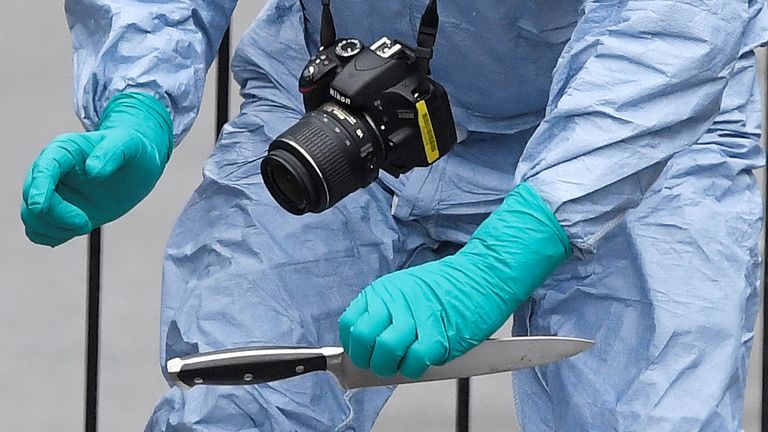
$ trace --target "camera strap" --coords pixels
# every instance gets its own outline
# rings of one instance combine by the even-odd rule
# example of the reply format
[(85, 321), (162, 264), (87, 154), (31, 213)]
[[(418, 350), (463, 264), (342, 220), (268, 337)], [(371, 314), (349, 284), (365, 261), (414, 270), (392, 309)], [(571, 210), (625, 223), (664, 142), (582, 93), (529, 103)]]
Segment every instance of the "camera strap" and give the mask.
[(321, 47), (328, 47), (334, 44), (336, 40), (336, 30), (330, 8), (330, 0), (321, 0), (322, 8), (320, 39)]
[(430, 0), (422, 17), (420, 23), (415, 51), (418, 70), (418, 82), (417, 91), (423, 98), (427, 96), (430, 88), (428, 80), (430, 62), (433, 56), (433, 49), (436, 39), (439, 23), (439, 18), (436, 0)]

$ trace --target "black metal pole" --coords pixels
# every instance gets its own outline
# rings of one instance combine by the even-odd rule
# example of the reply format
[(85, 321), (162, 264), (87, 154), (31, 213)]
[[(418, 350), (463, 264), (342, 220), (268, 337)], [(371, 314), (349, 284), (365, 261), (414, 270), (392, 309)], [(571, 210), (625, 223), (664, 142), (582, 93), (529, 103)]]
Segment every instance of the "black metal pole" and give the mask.
[(469, 411), (470, 391), (470, 378), (462, 378), (457, 380), (457, 393), (456, 416), (456, 432), (469, 432), (469, 419), (470, 415)]
[[(766, 169), (764, 169), (764, 216), (763, 239), (763, 263), (762, 306), (762, 338), (761, 342), (762, 352), (762, 389), (761, 412), (761, 428), (762, 432), (768, 432), (768, 347), (766, 343), (766, 338), (768, 338), (768, 304), (768, 261), (766, 251), (768, 248), (768, 152), (766, 155)], [(764, 122), (763, 129), (764, 133), (768, 124), (768, 65), (765, 60), (763, 63), (763, 73), (764, 77), (763, 88), (765, 89), (762, 100), (764, 112)], [(768, 50), (763, 49), (763, 53), (766, 54)], [(764, 136), (763, 143), (766, 139)]]
[[(763, 275), (762, 294), (762, 338), (761, 342), (762, 352), (762, 389), (761, 412), (761, 428), (762, 432), (768, 432), (768, 348), (765, 342), (768, 335), (768, 317), (765, 316), (768, 312), (768, 282), (765, 281), (768, 277), (768, 261), (766, 251), (768, 247), (768, 169), (767, 167), (764, 171), (764, 219), (763, 242)], [(764, 91), (762, 100), (764, 112), (764, 122), (763, 131), (766, 131), (766, 125), (768, 125), (768, 66), (764, 60), (763, 65), (764, 80), (763, 85)], [(766, 165), (768, 166), (768, 152), (766, 155)], [(767, 51), (763, 49), (764, 55)]]
[[(768, 228), (764, 225), (763, 250), (763, 273), (762, 296), (763, 301), (762, 314), (762, 338), (761, 342), (762, 352), (762, 389), (761, 412), (761, 428), (762, 432), (768, 432), (768, 347), (766, 344), (766, 337), (768, 337), (768, 317), (765, 316), (768, 312), (768, 293), (766, 279), (768, 275), (768, 260), (765, 252), (768, 245)], [(764, 170), (764, 176), (765, 196), (768, 200), (768, 170)], [(768, 205), (764, 202), (764, 223), (768, 223)]]
[(87, 336), (86, 341), (86, 369), (85, 392), (85, 432), (97, 432), (98, 385), (100, 306), (101, 260), (101, 229), (97, 228), (88, 235), (88, 260), (87, 271), (88, 275), (87, 286), (88, 294), (87, 298), (86, 325)]
[(218, 137), (223, 127), (229, 119), (229, 86), (230, 82), (229, 77), (229, 69), (231, 46), (230, 28), (228, 28), (225, 33), (219, 48), (217, 62), (217, 78), (216, 101), (217, 108), (216, 115), (216, 135)]

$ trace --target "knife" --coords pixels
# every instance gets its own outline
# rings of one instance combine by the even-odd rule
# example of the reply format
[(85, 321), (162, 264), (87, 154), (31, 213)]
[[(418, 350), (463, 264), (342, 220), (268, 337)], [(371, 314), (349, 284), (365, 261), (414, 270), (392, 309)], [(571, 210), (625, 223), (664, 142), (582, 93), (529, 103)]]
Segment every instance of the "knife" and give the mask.
[(465, 354), (442, 366), (432, 366), (419, 378), (411, 379), (398, 374), (388, 377), (381, 377), (369, 370), (356, 367), (340, 347), (307, 348), (285, 347), (258, 347), (223, 350), (170, 359), (167, 363), (167, 370), (173, 381), (180, 387), (192, 387), (198, 385), (252, 385), (299, 376), (318, 371), (327, 371), (332, 373), (341, 386), (347, 389), (452, 379), (491, 374), (532, 367), (557, 361), (577, 354), (591, 347), (594, 341), (584, 339), (548, 336), (516, 337), (487, 340)]

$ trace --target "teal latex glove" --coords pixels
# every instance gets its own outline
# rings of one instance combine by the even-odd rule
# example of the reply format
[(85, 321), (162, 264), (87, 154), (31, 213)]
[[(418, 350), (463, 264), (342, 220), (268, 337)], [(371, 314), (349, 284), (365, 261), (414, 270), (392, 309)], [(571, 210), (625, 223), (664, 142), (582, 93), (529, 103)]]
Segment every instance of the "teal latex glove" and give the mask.
[(171, 117), (164, 106), (154, 97), (140, 93), (121, 93), (112, 98), (102, 114), (98, 130), (92, 132), (64, 134), (56, 138), (42, 151), (29, 170), (24, 184), (21, 216), (28, 238), (38, 244), (56, 246), (120, 217), (140, 202), (152, 189), (159, 179), (172, 151), (173, 138)]
[(417, 378), (432, 365), (440, 365), (465, 353), (492, 335), (514, 311), (572, 252), (566, 234), (546, 204), (528, 184), (523, 183), (517, 187), (477, 230), (467, 244), (454, 255), (439, 260), (389, 274), (375, 281), (352, 302), (339, 320), (341, 343), (355, 365), (369, 369), (381, 376), (390, 376), (398, 371), (406, 377)]

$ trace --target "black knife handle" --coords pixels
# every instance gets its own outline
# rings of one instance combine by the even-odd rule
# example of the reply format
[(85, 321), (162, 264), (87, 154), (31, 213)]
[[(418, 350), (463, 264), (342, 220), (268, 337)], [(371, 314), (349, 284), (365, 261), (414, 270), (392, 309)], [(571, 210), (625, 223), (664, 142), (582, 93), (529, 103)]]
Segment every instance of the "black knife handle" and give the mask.
[(322, 353), (296, 353), (285, 350), (274, 354), (258, 356), (227, 355), (220, 352), (206, 360), (206, 354), (183, 358), (184, 363), (175, 378), (190, 387), (198, 385), (245, 385), (256, 384), (303, 375), (310, 372), (327, 370), (327, 359)]

